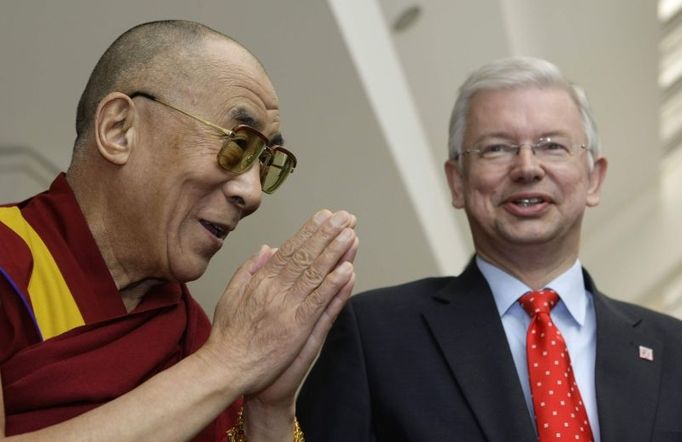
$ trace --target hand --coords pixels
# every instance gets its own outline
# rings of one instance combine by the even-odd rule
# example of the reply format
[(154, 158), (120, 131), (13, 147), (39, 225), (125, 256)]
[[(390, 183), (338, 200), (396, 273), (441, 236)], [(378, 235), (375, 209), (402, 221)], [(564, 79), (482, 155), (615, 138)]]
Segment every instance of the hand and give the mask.
[[(357, 238), (354, 231), (355, 217), (343, 211), (334, 214), (325, 210), (318, 213), (276, 251), (266, 246), (238, 269), (217, 305), (212, 332), (202, 351), (211, 355), (232, 377), (228, 380), (239, 382), (243, 394), (250, 395), (260, 392), (271, 386), (269, 401), (292, 395), (314, 357), (332, 321), (350, 294), (354, 278), (352, 262), (357, 246)], [(286, 370), (286, 375), (274, 383)]]
[[(290, 365), (268, 386), (263, 390), (247, 398), (247, 405), (253, 408), (254, 406), (259, 408), (272, 407), (283, 409), (291, 408), (294, 404), (295, 396), (299, 386), (319, 352), (334, 321), (350, 296), (355, 282), (355, 272), (333, 298), (317, 321), (311, 333), (298, 354)], [(359, 246), (359, 241), (357, 236), (353, 244), (339, 264), (353, 262)], [(252, 416), (254, 412), (250, 411), (248, 415)]]

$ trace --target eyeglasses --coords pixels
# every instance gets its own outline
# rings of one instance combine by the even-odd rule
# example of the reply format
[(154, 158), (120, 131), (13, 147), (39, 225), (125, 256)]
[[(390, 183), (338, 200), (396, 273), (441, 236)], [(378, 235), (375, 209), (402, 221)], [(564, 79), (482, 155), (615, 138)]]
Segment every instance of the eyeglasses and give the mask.
[(129, 95), (131, 99), (139, 96), (164, 105), (222, 133), (225, 137), (225, 141), (217, 156), (217, 161), (221, 168), (233, 174), (240, 174), (249, 170), (256, 161), (260, 161), (260, 180), (263, 192), (270, 194), (274, 192), (295, 169), (297, 161), (293, 153), (278, 145), (270, 145), (269, 141), (261, 132), (247, 125), (239, 125), (230, 130), (223, 128), (204, 119), (161, 100), (152, 95), (145, 92), (138, 91)]
[(485, 141), (469, 149), (464, 149), (455, 159), (464, 154), (478, 154), (478, 158), (487, 164), (496, 165), (505, 165), (511, 162), (515, 156), (517, 156), (523, 146), (528, 146), (538, 160), (549, 163), (560, 163), (565, 161), (572, 157), (576, 149), (587, 149), (586, 144), (572, 144), (568, 138), (560, 136), (555, 137), (545, 137), (541, 138), (534, 144), (523, 144), (515, 145), (495, 140), (491, 140)]

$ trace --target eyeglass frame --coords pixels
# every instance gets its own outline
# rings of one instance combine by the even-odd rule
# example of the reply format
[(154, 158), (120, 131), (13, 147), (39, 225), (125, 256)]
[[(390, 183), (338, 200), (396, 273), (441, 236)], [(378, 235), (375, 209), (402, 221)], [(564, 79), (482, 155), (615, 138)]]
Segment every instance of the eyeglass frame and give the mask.
[[(551, 144), (553, 137), (549, 136), (545, 137), (541, 137), (534, 143), (528, 143), (514, 144), (502, 142), (500, 143), (492, 143), (491, 145), (502, 146), (509, 148), (502, 151), (513, 154), (509, 159), (519, 155), (522, 147), (527, 146), (530, 148), (534, 156), (536, 156), (536, 152), (539, 146), (545, 144), (543, 145)], [(476, 146), (482, 143), (476, 143), (472, 148), (464, 149), (460, 152), (458, 152), (454, 159), (457, 160), (464, 154), (478, 153), (480, 159), (491, 161), (493, 159), (487, 159), (482, 156), (484, 152), (482, 149)], [(568, 154), (572, 156), (576, 148), (581, 148), (589, 152), (590, 150), (586, 144), (577, 143), (565, 145), (565, 146), (561, 143), (555, 143), (565, 147)]]
[[(280, 187), (288, 175), (292, 174), (297, 164), (297, 160), (294, 154), (290, 151), (279, 145), (271, 145), (267, 137), (257, 129), (245, 124), (240, 124), (236, 126), (231, 130), (222, 127), (194, 114), (180, 108), (156, 97), (155, 95), (142, 91), (135, 91), (128, 95), (129, 98), (142, 97), (161, 104), (197, 121), (224, 134), (226, 137), (233, 138), (238, 130), (245, 129), (255, 134), (263, 140), (263, 144), (264, 150), (268, 151), (271, 159), (274, 158), (275, 152), (283, 152), (287, 157), (291, 159), (292, 164), (289, 171), (285, 177), (279, 182), (275, 188), (268, 191), (263, 190), (264, 193), (271, 194)], [(242, 171), (235, 171), (224, 168), (219, 159), (220, 155), (219, 151), (217, 162), (222, 169), (237, 175), (244, 173), (250, 169), (256, 161), (252, 163)], [(260, 160), (263, 150), (256, 157), (260, 167), (265, 166), (272, 167), (272, 163), (267, 165), (263, 164)], [(264, 181), (265, 177), (268, 173), (262, 175), (261, 181)]]

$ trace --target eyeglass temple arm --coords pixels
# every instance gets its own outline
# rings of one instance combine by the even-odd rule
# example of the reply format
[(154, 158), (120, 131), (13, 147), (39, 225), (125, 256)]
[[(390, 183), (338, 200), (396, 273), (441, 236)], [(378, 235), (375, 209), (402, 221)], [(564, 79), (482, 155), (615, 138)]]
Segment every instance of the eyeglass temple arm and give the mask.
[(141, 91), (137, 91), (130, 95), (130, 99), (140, 96), (151, 100), (157, 102), (174, 110), (181, 113), (206, 125), (228, 136), (233, 136), (233, 132), (231, 130), (225, 129), (202, 118), (185, 111), (166, 102), (150, 94)]

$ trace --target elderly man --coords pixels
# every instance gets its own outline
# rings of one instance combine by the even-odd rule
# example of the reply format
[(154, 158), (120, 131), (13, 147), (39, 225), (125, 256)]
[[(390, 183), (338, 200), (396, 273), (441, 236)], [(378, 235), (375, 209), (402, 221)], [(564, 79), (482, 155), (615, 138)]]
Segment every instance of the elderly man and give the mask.
[(302, 440), (295, 422), (295, 392), (334, 319), (350, 294), (354, 281), (352, 262), (358, 242), (354, 232), (355, 218), (346, 212), (320, 211), (277, 250), (264, 246), (237, 270), (217, 305), (212, 326), (183, 284), (202, 276), (209, 261), (241, 219), (259, 208), (262, 192), (272, 193), (295, 167), (296, 157), (283, 147), (277, 96), (260, 63), (242, 45), (200, 24), (178, 21), (145, 23), (126, 32), (111, 45), (96, 65), (78, 105), (77, 137), (68, 173), (58, 176), (48, 191), (16, 205), (0, 207), (0, 370), (3, 394), (0, 398), (0, 434), (21, 440), (95, 440), (99, 441), (188, 440)]
[(338, 318), (299, 397), (299, 416), (308, 441), (470, 441), (597, 441), (608, 442), (682, 440), (682, 322), (602, 295), (578, 260), (581, 226), (585, 208), (598, 205), (608, 162), (599, 151), (595, 124), (583, 91), (568, 82), (553, 64), (533, 58), (513, 58), (493, 62), (475, 71), (461, 87), (450, 123), (450, 159), (444, 165), (454, 206), (466, 211), (477, 255), (459, 277), (430, 278), (354, 297)]

